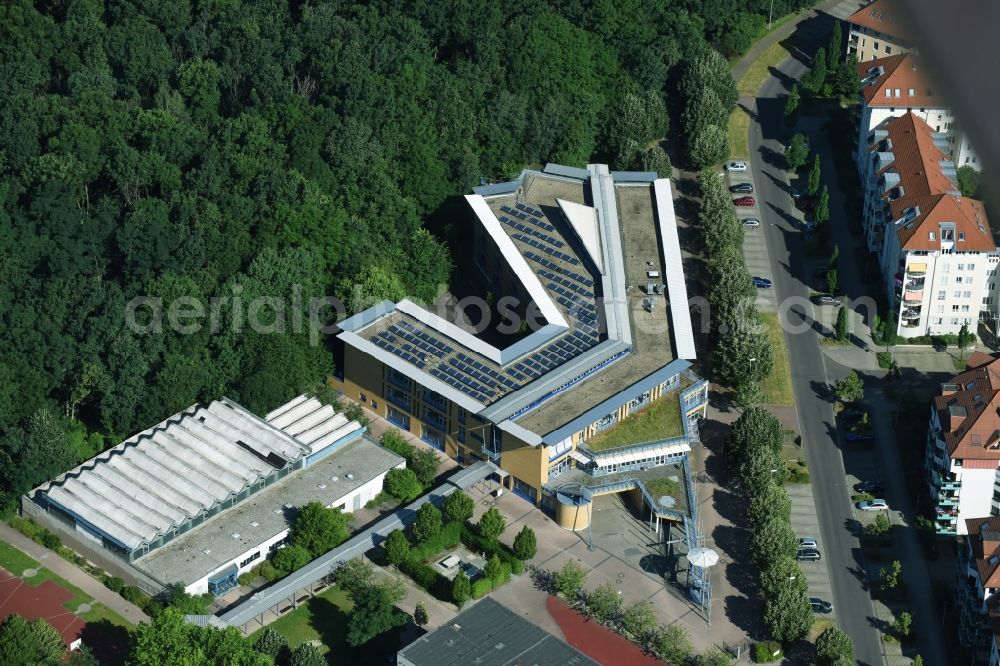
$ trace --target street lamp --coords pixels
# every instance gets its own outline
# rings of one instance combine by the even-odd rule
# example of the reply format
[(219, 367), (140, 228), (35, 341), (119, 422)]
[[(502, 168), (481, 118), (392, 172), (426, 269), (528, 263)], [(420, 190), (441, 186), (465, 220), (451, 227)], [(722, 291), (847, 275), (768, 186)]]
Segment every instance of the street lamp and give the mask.
[(770, 4), (769, 13), (768, 26), (768, 30), (771, 30), (772, 26), (773, 1), (774, 0), (771, 0)]

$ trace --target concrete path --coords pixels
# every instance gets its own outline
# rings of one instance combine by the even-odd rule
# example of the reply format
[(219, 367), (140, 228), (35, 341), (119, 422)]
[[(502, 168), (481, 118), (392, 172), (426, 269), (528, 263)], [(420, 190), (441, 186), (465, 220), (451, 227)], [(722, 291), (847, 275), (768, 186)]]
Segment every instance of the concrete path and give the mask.
[[(37, 561), (43, 566), (91, 596), (94, 601), (101, 603), (132, 623), (148, 622), (150, 618), (139, 608), (112, 591), (75, 565), (65, 560), (57, 554), (29, 539), (6, 523), (0, 523), (0, 540), (20, 550)], [(18, 575), (22, 572), (11, 572)]]

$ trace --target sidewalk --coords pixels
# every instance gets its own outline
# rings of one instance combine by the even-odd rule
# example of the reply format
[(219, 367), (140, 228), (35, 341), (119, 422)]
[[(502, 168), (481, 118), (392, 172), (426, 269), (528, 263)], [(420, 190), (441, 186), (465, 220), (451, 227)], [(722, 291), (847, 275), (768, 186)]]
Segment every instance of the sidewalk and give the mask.
[[(149, 622), (149, 618), (141, 609), (110, 590), (101, 583), (79, 568), (48, 549), (35, 543), (7, 524), (0, 522), (0, 539), (25, 553), (37, 561), (43, 566), (93, 597), (94, 601), (101, 603), (132, 623)], [(11, 572), (19, 575), (23, 572)]]

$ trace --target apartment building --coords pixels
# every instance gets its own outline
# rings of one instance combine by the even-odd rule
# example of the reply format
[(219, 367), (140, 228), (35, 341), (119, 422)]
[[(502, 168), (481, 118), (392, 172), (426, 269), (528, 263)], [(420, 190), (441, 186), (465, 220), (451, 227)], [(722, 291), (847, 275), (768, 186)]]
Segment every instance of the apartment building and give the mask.
[(1000, 516), (1000, 481), (997, 473), (1000, 461), (1000, 356), (974, 352), (967, 359), (967, 370), (955, 376), (952, 381), (942, 384), (939, 395), (934, 397), (930, 416), (925, 461), (931, 498), (936, 504), (936, 527), (939, 534), (965, 534), (968, 521), (977, 516)]
[(1000, 611), (998, 607), (1000, 588), (1000, 517), (969, 518), (965, 522), (965, 531), (968, 535), (964, 544), (960, 544), (957, 568), (956, 600), (959, 611), (958, 636), (961, 644), (972, 653), (972, 663), (993, 666), (1000, 664)]
[(981, 165), (968, 136), (963, 132), (950, 108), (931, 82), (919, 56), (912, 52), (857, 63), (858, 73), (861, 83), (861, 91), (858, 115), (858, 137), (856, 159), (860, 175), (865, 176), (864, 161), (867, 157), (864, 147), (871, 132), (887, 119), (912, 113), (943, 137), (944, 148), (956, 166), (969, 166), (978, 170)]
[[(603, 164), (581, 169), (549, 164), (542, 171), (526, 170), (514, 181), (479, 187), (467, 199), (470, 232), (468, 282), (481, 292), (509, 296), (517, 313), (534, 313), (536, 324), (501, 340), (470, 329), (454, 312), (441, 312), (406, 301), (382, 303), (341, 322), (342, 390), (392, 423), (460, 461), (491, 460), (507, 473), (502, 482), (514, 493), (546, 509), (557, 509), (556, 489), (574, 469), (601, 476), (681, 462), (697, 439), (697, 422), (707, 405), (707, 383), (690, 370), (695, 348), (669, 181), (653, 173), (611, 172)], [(677, 424), (625, 446), (593, 451), (586, 443), (643, 411), (664, 405), (676, 412), (662, 422)]]
[(883, 57), (904, 53), (912, 49), (912, 42), (907, 29), (900, 19), (902, 4), (894, 0), (875, 0), (847, 18), (848, 32), (846, 55), (855, 57), (860, 63)]
[(945, 139), (916, 114), (910, 113), (884, 120), (868, 134), (864, 143), (863, 181), (864, 191), (863, 225), (867, 246), (878, 258), (897, 334), (905, 337), (958, 332), (964, 324), (974, 327), (983, 313), (995, 309), (996, 268), (1000, 258), (982, 202), (961, 196), (956, 183), (956, 169), (945, 149)]

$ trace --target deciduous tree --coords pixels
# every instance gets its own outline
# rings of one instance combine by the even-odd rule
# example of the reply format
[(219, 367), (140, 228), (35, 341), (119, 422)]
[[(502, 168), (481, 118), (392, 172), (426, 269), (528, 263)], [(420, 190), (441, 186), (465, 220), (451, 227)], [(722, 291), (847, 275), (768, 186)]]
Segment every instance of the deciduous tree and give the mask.
[(289, 536), (291, 544), (303, 547), (315, 558), (325, 553), (345, 541), (349, 535), (348, 528), (349, 514), (345, 514), (338, 508), (326, 508), (321, 503), (313, 501), (302, 506), (298, 515), (290, 528)]
[(420, 506), (416, 513), (415, 521), (413, 524), (413, 533), (417, 540), (422, 543), (434, 538), (441, 532), (442, 524), (442, 515), (440, 510), (430, 502), (426, 502)]
[(854, 663), (854, 646), (849, 636), (837, 627), (831, 627), (822, 632), (816, 642), (816, 652), (819, 662), (823, 666), (849, 666)]
[(443, 513), (446, 519), (451, 522), (459, 522), (470, 519), (474, 512), (474, 502), (467, 494), (462, 491), (456, 491), (446, 497), (443, 506)]
[(534, 532), (529, 526), (524, 526), (515, 537), (512, 548), (515, 555), (522, 560), (528, 560), (533, 558), (537, 551), (537, 540)]

